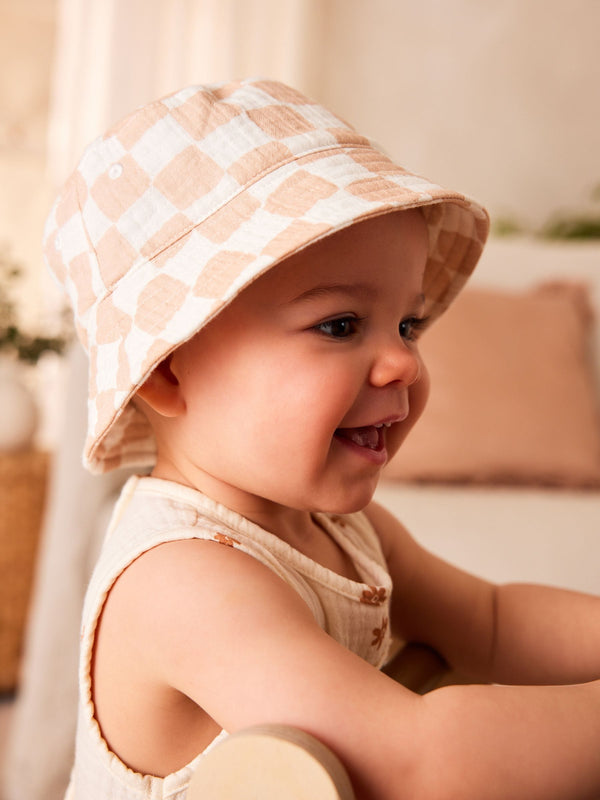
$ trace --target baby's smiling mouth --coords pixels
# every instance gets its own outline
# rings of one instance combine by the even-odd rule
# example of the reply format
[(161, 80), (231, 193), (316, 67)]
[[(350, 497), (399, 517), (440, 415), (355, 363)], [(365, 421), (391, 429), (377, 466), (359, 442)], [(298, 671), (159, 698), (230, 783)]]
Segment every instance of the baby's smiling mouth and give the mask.
[(384, 433), (384, 429), (390, 427), (391, 423), (379, 423), (381, 424), (360, 427), (346, 428), (338, 428), (335, 432), (336, 437), (348, 440), (358, 446), (375, 451), (381, 451), (385, 448)]

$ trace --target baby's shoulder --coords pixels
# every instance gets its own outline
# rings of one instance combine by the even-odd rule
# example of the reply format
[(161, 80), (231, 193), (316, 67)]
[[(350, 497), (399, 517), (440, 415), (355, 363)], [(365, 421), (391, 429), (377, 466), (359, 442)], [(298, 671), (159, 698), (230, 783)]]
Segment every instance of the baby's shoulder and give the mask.
[(175, 605), (181, 617), (182, 608), (203, 606), (216, 608), (226, 593), (231, 602), (241, 594), (247, 597), (250, 592), (259, 598), (262, 593), (258, 588), (263, 586), (266, 594), (278, 591), (287, 586), (268, 567), (255, 557), (239, 548), (234, 536), (229, 533), (208, 531), (206, 536), (167, 541), (144, 552), (121, 575), (118, 582), (132, 593), (142, 596), (152, 594), (145, 599), (161, 607), (170, 618)]
[(222, 540), (194, 538), (167, 542), (145, 552), (125, 570), (113, 587), (110, 598), (113, 616), (121, 619), (124, 626), (136, 631), (142, 648), (149, 640), (179, 652), (190, 639), (215, 642), (240, 607), (255, 607), (259, 618), (266, 608), (287, 609), (288, 613), (311, 617), (309, 609), (287, 583), (260, 561), (229, 543), (224, 536)]

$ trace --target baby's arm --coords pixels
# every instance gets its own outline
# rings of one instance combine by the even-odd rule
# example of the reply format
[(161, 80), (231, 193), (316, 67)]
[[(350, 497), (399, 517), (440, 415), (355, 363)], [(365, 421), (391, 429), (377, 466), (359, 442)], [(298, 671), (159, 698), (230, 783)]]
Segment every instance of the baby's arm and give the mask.
[(498, 588), (498, 621), (493, 676), (496, 681), (508, 683), (572, 683), (595, 679), (600, 676), (600, 598), (588, 595), (540, 586), (508, 585)]
[(475, 678), (491, 682), (515, 684), (559, 684), (583, 682), (600, 678), (600, 597), (535, 585), (512, 584), (497, 586), (456, 569), (419, 547), (396, 519), (381, 507), (371, 504), (368, 513), (381, 536), (394, 586), (392, 618), (403, 638), (425, 642), (434, 647), (453, 665)]
[[(129, 631), (134, 629), (143, 669), (164, 677), (167, 685), (196, 702), (230, 732), (262, 722), (295, 725), (318, 737), (341, 757), (349, 770), (360, 800), (414, 800), (434, 798), (539, 800), (597, 800), (600, 790), (600, 682), (562, 687), (463, 686), (440, 689), (423, 698), (411, 693), (335, 642), (317, 626), (301, 598), (266, 567), (240, 551), (208, 542), (178, 542), (160, 547), (139, 559), (122, 579), (138, 584), (146, 599), (140, 617), (128, 620)], [(160, 587), (160, 593), (147, 593), (147, 586)]]

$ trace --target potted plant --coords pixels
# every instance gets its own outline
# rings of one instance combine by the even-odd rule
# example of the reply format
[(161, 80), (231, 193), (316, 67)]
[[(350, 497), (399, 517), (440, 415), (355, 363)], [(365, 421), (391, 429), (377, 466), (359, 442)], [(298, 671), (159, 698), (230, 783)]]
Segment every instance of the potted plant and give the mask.
[(22, 268), (10, 255), (7, 248), (0, 248), (0, 453), (24, 449), (30, 446), (36, 429), (38, 417), (36, 403), (24, 378), (25, 366), (35, 365), (43, 354), (50, 352), (61, 353), (68, 339), (64, 329), (54, 335), (25, 331), (19, 323), (16, 304), (13, 293), (17, 283), (22, 276)]

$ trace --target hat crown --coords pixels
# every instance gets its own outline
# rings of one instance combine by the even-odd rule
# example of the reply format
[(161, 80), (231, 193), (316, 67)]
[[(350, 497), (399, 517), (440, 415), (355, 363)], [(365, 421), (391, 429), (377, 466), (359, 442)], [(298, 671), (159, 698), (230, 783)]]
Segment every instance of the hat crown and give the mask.
[[(83, 312), (103, 293), (96, 291), (87, 298), (80, 295), (82, 260), (73, 260), (84, 251), (88, 254), (89, 283), (108, 292), (123, 275), (142, 261), (151, 260), (250, 184), (298, 155), (342, 145), (360, 146), (369, 142), (341, 119), (293, 89), (274, 81), (263, 80), (188, 87), (132, 112), (89, 145), (58, 198), (45, 230), (45, 253), (49, 265), (59, 282), (64, 283), (75, 306)], [(115, 247), (120, 247), (120, 258), (114, 259)], [(77, 276), (68, 274), (74, 265)]]

